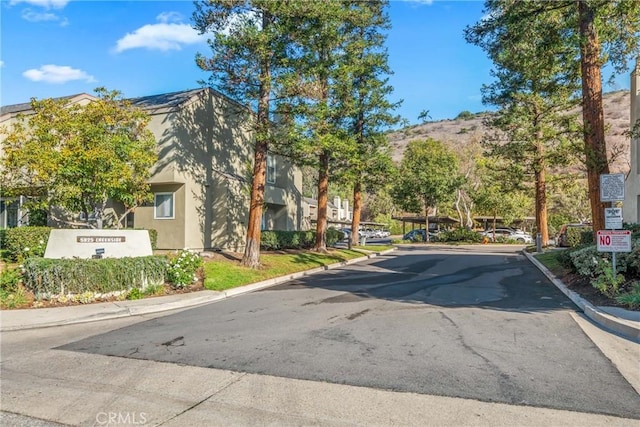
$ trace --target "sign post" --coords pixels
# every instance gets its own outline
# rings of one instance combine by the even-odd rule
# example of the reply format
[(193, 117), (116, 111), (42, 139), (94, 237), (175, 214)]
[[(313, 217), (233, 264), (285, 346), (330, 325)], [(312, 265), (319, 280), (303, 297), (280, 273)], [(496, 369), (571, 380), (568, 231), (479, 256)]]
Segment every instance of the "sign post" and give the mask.
[(597, 230), (597, 252), (612, 252), (612, 259), (613, 277), (616, 277), (616, 252), (631, 252), (631, 230)]
[(600, 174), (600, 202), (607, 202), (624, 201), (625, 195), (624, 174)]
[(605, 208), (605, 229), (622, 229), (623, 219), (622, 208)]
[[(612, 261), (613, 277), (616, 277), (616, 252), (631, 252), (631, 230), (620, 230), (622, 227), (622, 208), (610, 208), (605, 208), (605, 227), (609, 230), (601, 230), (597, 231), (597, 251), (602, 252), (612, 252)], [(623, 173), (616, 174), (600, 174), (600, 202), (611, 202), (624, 201), (625, 197), (625, 178)]]

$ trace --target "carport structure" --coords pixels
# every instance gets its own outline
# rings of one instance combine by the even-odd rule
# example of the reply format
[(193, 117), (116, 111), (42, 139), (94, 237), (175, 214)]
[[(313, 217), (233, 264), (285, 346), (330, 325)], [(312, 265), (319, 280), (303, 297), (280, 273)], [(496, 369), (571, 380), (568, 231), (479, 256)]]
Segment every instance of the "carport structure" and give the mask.
[[(425, 216), (395, 216), (391, 218), (402, 222), (402, 230), (403, 235), (412, 230), (416, 229), (415, 225), (418, 224), (422, 226), (427, 222)], [(440, 230), (444, 228), (446, 229), (451, 228), (454, 224), (458, 224), (459, 220), (451, 217), (445, 216), (428, 216), (429, 224), (436, 224), (436, 229)], [(407, 224), (411, 224), (411, 229), (407, 231)]]

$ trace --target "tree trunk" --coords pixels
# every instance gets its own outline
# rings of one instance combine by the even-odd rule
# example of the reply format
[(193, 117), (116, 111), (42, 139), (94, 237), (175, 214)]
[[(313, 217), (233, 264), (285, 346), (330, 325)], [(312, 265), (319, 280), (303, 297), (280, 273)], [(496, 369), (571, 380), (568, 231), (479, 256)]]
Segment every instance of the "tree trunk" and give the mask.
[(546, 180), (545, 171), (544, 168), (535, 174), (536, 178), (535, 187), (536, 231), (541, 235), (542, 246), (548, 246), (548, 232), (547, 209), (546, 186)]
[(430, 241), (429, 236), (429, 220), (428, 216), (429, 212), (429, 205), (428, 207), (425, 203), (425, 210), (424, 208), (425, 216), (425, 223), (426, 227), (425, 232), (425, 241), (428, 242)]
[(458, 216), (459, 222), (459, 226), (460, 228), (464, 227), (464, 223), (462, 211), (460, 207), (460, 203), (462, 198), (462, 190), (458, 189), (457, 192), (457, 197), (455, 202), (455, 206)]
[(362, 200), (362, 184), (358, 181), (354, 184), (353, 205), (353, 217), (352, 221), (351, 232), (350, 245), (358, 245), (359, 236), (358, 232), (361, 218)]
[(328, 199), (329, 166), (329, 154), (325, 149), (320, 156), (320, 160), (318, 184), (318, 207), (316, 235), (316, 242), (313, 249), (320, 252), (326, 252), (327, 209)]
[[(546, 185), (546, 175), (545, 152), (542, 131), (537, 131), (536, 140), (536, 154), (534, 170), (535, 170), (535, 201), (536, 223), (536, 232), (540, 234), (542, 246), (548, 246), (548, 227), (547, 208)], [(539, 125), (536, 121), (536, 127)]]
[(245, 250), (241, 263), (245, 266), (252, 268), (257, 268), (261, 265), (259, 259), (260, 253), (261, 225), (264, 200), (264, 194), (266, 174), (266, 168), (267, 146), (266, 142), (256, 143), (251, 196), (249, 215), (247, 229), (247, 234)]
[[(259, 100), (257, 110), (257, 129), (255, 137), (254, 163), (249, 214), (245, 249), (241, 264), (248, 267), (256, 269), (260, 266), (260, 249), (262, 214), (264, 203), (264, 198), (266, 175), (266, 165), (268, 148), (269, 122), (270, 83), (271, 73), (269, 57), (262, 58), (260, 74)], [(265, 11), (262, 18), (262, 30), (266, 32), (270, 22), (270, 16)]]
[(581, 43), (580, 48), (581, 60), (584, 137), (589, 199), (591, 206), (592, 221), (595, 241), (595, 231), (604, 229), (604, 211), (605, 205), (600, 200), (600, 174), (605, 174), (609, 172), (604, 134), (604, 125), (602, 101), (602, 84), (599, 40), (594, 21), (594, 10), (586, 1), (578, 1), (579, 21)]

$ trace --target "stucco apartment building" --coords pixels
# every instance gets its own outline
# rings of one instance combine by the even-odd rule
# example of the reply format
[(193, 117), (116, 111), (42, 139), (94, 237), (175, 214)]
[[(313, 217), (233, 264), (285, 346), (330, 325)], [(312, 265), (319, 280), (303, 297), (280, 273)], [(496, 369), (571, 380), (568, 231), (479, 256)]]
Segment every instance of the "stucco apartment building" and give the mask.
[[(629, 223), (640, 223), (640, 137), (634, 137), (630, 143), (630, 171), (625, 181), (625, 199), (623, 203), (623, 221)], [(635, 68), (631, 75), (630, 96), (630, 124), (631, 128), (640, 131), (640, 58), (637, 58)]]
[[(139, 207), (127, 219), (127, 227), (158, 230), (158, 249), (222, 249), (240, 251), (244, 248), (248, 215), (253, 155), (253, 140), (246, 108), (212, 89), (203, 88), (192, 90), (130, 99), (133, 105), (143, 109), (151, 116), (149, 127), (157, 141), (158, 160), (152, 168), (149, 182), (154, 198), (154, 202)], [(265, 207), (262, 222), (263, 230), (300, 230), (302, 223), (302, 174), (287, 158), (269, 153), (267, 164), (267, 182), (265, 190)], [(29, 114), (29, 103), (2, 107), (0, 125), (9, 125), (18, 113)], [(20, 210), (19, 201), (3, 200), (4, 213), (0, 213), (0, 226), (18, 225), (9, 209)], [(82, 94), (69, 97), (71, 102), (87, 103), (94, 99), (91, 95)], [(113, 205), (113, 210), (120, 211), (121, 207)]]

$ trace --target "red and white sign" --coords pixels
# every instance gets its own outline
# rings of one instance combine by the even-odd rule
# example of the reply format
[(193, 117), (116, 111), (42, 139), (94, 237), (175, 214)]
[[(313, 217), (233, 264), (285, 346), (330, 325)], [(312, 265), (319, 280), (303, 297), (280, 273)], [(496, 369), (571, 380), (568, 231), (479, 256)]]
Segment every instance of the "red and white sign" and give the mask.
[(631, 252), (631, 230), (599, 230), (597, 233), (597, 251), (602, 252)]

